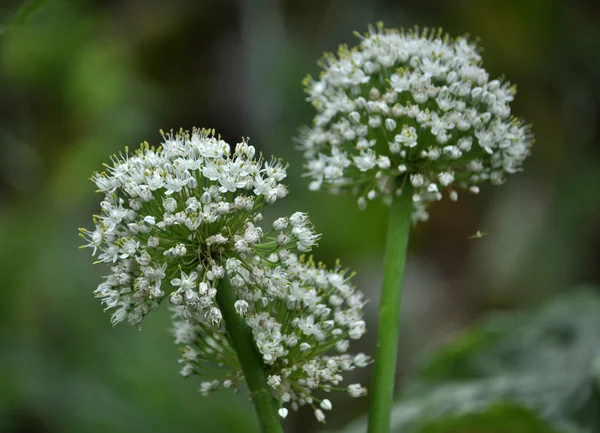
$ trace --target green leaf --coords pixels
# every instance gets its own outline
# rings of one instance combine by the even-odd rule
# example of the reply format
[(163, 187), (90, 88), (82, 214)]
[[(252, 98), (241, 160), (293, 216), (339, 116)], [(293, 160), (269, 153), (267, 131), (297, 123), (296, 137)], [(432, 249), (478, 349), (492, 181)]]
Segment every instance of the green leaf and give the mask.
[(547, 424), (531, 411), (522, 407), (510, 404), (499, 403), (491, 406), (484, 412), (476, 413), (471, 413), (460, 416), (450, 416), (429, 423), (420, 429), (418, 433), (553, 433), (557, 431), (551, 428)]
[[(400, 433), (422, 432), (534, 432), (538, 431), (593, 432), (600, 430), (600, 395), (599, 391), (600, 361), (600, 295), (597, 291), (587, 287), (565, 293), (538, 311), (496, 315), (461, 336), (424, 357), (418, 364), (415, 375), (407, 382), (401, 399), (394, 408), (392, 415), (392, 431)], [(363, 420), (347, 428), (346, 433), (365, 431)]]

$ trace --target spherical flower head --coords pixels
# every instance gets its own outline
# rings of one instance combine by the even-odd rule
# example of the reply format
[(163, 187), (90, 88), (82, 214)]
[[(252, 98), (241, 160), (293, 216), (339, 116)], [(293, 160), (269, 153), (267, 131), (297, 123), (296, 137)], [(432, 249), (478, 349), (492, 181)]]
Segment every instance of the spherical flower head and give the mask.
[[(333, 404), (328, 400), (319, 401), (313, 394), (317, 391), (346, 390), (341, 386), (346, 372), (367, 366), (372, 360), (365, 354), (351, 355), (347, 353), (351, 341), (361, 338), (366, 332), (363, 316), (364, 296), (350, 284), (350, 275), (337, 264), (332, 270), (294, 253), (271, 253), (267, 258), (256, 254), (252, 259), (239, 262), (231, 260), (226, 264), (228, 277), (236, 288), (238, 313), (250, 328), (267, 373), (267, 383), (273, 395), (281, 404), (280, 416), (285, 417), (290, 409), (295, 411), (306, 404), (312, 406), (319, 421), (325, 421), (323, 410), (330, 410)], [(213, 335), (193, 317), (187, 317), (182, 307), (175, 307), (174, 320), (177, 343), (186, 344), (182, 349), (182, 376), (192, 371), (201, 373), (206, 360), (223, 366), (223, 379), (204, 383), (201, 391), (206, 394), (223, 387), (238, 386), (244, 378), (227, 340), (223, 334)], [(184, 355), (202, 344), (209, 336), (210, 346), (203, 356), (192, 359)], [(357, 398), (364, 394), (349, 394)]]
[[(206, 316), (208, 322), (218, 326), (221, 316), (214, 300), (217, 282), (223, 277), (225, 260), (230, 257), (242, 258), (264, 248), (264, 233), (257, 223), (261, 218), (261, 209), (286, 195), (288, 190), (281, 182), (286, 176), (286, 169), (280, 161), (263, 162), (262, 157), (256, 157), (255, 148), (244, 140), (236, 145), (234, 150), (211, 130), (195, 130), (164, 134), (162, 145), (157, 149), (144, 142), (136, 152), (113, 157), (113, 165), (91, 177), (104, 197), (101, 203), (101, 214), (94, 217), (95, 227), (93, 231), (82, 229), (81, 234), (100, 262), (109, 264), (112, 270), (95, 292), (109, 309), (113, 309), (112, 323), (128, 320), (130, 324), (139, 326), (144, 316), (167, 300), (173, 305), (182, 305)], [(282, 248), (295, 248), (298, 243), (307, 251), (319, 239), (317, 235), (308, 236), (303, 232), (300, 237), (291, 232)]]
[[(155, 148), (144, 142), (137, 151), (113, 157), (113, 164), (92, 177), (103, 197), (100, 215), (94, 216), (95, 230), (80, 229), (81, 234), (100, 262), (110, 265), (110, 272), (94, 292), (112, 313), (113, 324), (125, 321), (139, 327), (147, 314), (166, 304), (172, 310), (174, 341), (181, 346), (181, 375), (185, 377), (197, 374), (213, 378), (200, 386), (205, 395), (218, 388), (238, 388), (244, 379), (237, 356), (226, 335), (227, 329), (216, 296), (225, 277), (236, 299), (232, 308), (247, 322), (268, 373), (273, 395), (294, 409), (303, 404), (311, 404), (313, 389), (328, 389), (340, 382), (344, 371), (365, 366), (369, 361), (365, 355), (345, 355), (350, 339), (358, 339), (366, 331), (362, 317), (363, 297), (348, 282), (346, 272), (337, 267), (331, 271), (300, 255), (311, 250), (320, 237), (313, 229), (307, 214), (300, 211), (264, 224), (261, 210), (288, 193), (282, 182), (286, 175), (285, 165), (275, 159), (266, 163), (244, 139), (233, 149), (211, 130), (195, 130), (164, 134), (161, 147)], [(215, 363), (223, 366), (221, 377), (217, 381), (213, 369)]]
[(337, 55), (325, 54), (319, 63), (322, 71), (318, 80), (308, 76), (304, 82), (308, 97), (317, 111), (312, 127), (302, 129), (299, 139), (306, 161), (307, 174), (312, 180), (308, 188), (316, 190), (326, 187), (335, 193), (346, 189), (359, 196), (359, 207), (364, 208), (368, 199), (381, 197), (388, 202), (408, 186), (413, 199), (414, 208), (413, 219), (427, 220), (427, 204), (441, 199), (443, 192), (447, 192), (451, 199), (456, 200), (458, 187), (477, 193), (479, 184), (488, 181), (494, 184), (502, 184), (507, 174), (518, 172), (530, 151), (533, 141), (530, 128), (511, 114), (510, 104), (517, 90), (507, 82), (497, 79), (491, 80), (483, 66), (477, 45), (466, 37), (451, 38), (440, 31), (418, 30), (401, 31), (386, 29), (380, 23), (363, 35), (358, 35), (360, 43), (355, 47), (340, 46)]

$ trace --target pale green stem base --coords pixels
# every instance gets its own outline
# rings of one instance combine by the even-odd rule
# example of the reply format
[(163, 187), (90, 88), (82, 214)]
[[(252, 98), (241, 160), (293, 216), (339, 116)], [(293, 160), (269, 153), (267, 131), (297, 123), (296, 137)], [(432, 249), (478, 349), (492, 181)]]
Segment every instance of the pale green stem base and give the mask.
[(405, 187), (402, 195), (393, 198), (388, 225), (384, 261), (384, 274), (380, 301), (377, 342), (375, 357), (372, 387), (370, 393), (369, 422), (368, 433), (388, 433), (390, 428), (390, 418), (394, 395), (394, 390), (399, 333), (399, 325), (402, 296), (402, 285), (411, 220), (411, 215), (413, 208), (410, 188)]
[(260, 424), (262, 433), (279, 433), (283, 432), (277, 412), (277, 405), (269, 388), (262, 358), (255, 345), (251, 331), (246, 324), (243, 318), (236, 313), (234, 305), (236, 299), (233, 288), (230, 284), (228, 279), (224, 277), (219, 284), (217, 292), (217, 302), (223, 316), (231, 343), (238, 356)]

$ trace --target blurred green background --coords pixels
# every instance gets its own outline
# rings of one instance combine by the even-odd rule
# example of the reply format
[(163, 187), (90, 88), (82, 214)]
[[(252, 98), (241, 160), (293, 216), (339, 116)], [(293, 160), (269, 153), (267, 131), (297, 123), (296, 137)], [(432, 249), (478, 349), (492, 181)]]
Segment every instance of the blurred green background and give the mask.
[[(316, 59), (342, 42), (355, 43), (352, 30), (365, 30), (368, 23), (383, 19), (388, 27), (441, 26), (452, 34), (468, 33), (480, 37), (485, 65), (492, 76), (505, 76), (519, 87), (512, 111), (532, 123), (537, 145), (523, 173), (511, 177), (504, 187), (484, 187), (480, 196), (462, 196), (458, 203), (444, 201), (433, 207), (431, 221), (418, 227), (411, 240), (403, 312), (399, 383), (411, 372), (411, 366), (421, 352), (494, 311), (533, 307), (581, 282), (600, 284), (600, 5), (597, 1), (521, 0), (489, 1), (249, 0), (241, 1), (47, 0), (20, 1), (2, 0), (0, 6), (0, 288), (0, 432), (257, 432), (257, 422), (245, 396), (225, 392), (205, 399), (197, 392), (200, 380), (178, 377), (177, 351), (168, 332), (168, 314), (148, 316), (142, 332), (121, 325), (113, 329), (93, 293), (104, 270), (93, 266), (89, 251), (78, 251), (77, 227), (91, 227), (91, 215), (98, 212), (100, 198), (88, 178), (114, 152), (146, 140), (157, 145), (159, 128), (215, 127), (230, 144), (247, 135), (259, 150), (289, 160), (290, 196), (275, 207), (272, 215), (299, 210), (308, 211), (318, 231), (324, 234), (315, 256), (331, 265), (337, 258), (358, 272), (355, 282), (368, 296), (368, 335), (354, 348), (373, 354), (376, 311), (387, 210), (376, 202), (360, 213), (354, 199), (307, 192), (301, 157), (291, 140), (300, 125), (311, 121), (312, 109), (305, 101), (300, 81), (307, 73), (318, 74)], [(339, 428), (366, 412), (366, 401), (335, 394), (327, 429)], [(303, 433), (319, 430), (310, 409), (289, 416), (285, 431)], [(478, 230), (489, 234), (479, 240), (467, 239)], [(369, 371), (351, 379), (368, 383)]]

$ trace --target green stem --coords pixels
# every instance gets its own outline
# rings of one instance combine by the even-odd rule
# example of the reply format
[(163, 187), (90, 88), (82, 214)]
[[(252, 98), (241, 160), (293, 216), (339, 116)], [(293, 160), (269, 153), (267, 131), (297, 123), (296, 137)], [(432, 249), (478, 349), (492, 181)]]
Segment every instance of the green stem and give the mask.
[(223, 278), (220, 282), (217, 292), (217, 302), (222, 313), (228, 334), (233, 347), (236, 352), (244, 374), (259, 421), (262, 433), (279, 433), (283, 432), (277, 412), (277, 404), (273, 397), (268, 384), (264, 366), (262, 359), (255, 345), (251, 331), (246, 324), (244, 320), (235, 310), (234, 304), (237, 299), (234, 294), (234, 290), (227, 278)]
[(411, 223), (411, 214), (413, 209), (411, 189), (406, 184), (402, 194), (393, 198), (388, 225), (384, 261), (384, 274), (380, 301), (377, 342), (374, 365), (373, 380), (369, 411), (369, 433), (389, 433), (391, 412), (394, 396), (394, 390), (399, 333), (399, 325), (402, 296), (402, 284), (406, 259), (406, 254)]

